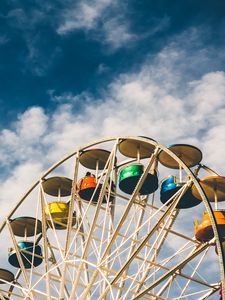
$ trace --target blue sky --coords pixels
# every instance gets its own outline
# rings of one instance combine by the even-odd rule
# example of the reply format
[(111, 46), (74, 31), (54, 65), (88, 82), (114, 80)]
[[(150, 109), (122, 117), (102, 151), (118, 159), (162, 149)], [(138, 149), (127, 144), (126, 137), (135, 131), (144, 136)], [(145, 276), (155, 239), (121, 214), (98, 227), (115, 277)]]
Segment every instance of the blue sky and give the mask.
[[(122, 74), (138, 71), (148, 58), (151, 63), (155, 58), (166, 46), (175, 44), (182, 49), (187, 50), (185, 56), (187, 62), (195, 55), (200, 55), (204, 51), (205, 60), (198, 66), (187, 64), (185, 72), (193, 79), (198, 79), (206, 72), (224, 70), (224, 32), (225, 22), (224, 18), (225, 4), (223, 0), (209, 1), (152, 1), (118, 1), (114, 0), (84, 1), (9, 1), (2, 0), (0, 6), (0, 59), (1, 65), (0, 74), (1, 128), (8, 125), (11, 120), (15, 119), (18, 113), (23, 113), (28, 107), (38, 105), (49, 111), (56, 108), (58, 104), (54, 97), (69, 94), (78, 95), (84, 92), (91, 93), (93, 99), (102, 97), (102, 90)], [(185, 65), (185, 61), (181, 62)]]
[[(225, 2), (221, 0), (204, 1), (119, 1), (115, 0), (51, 1), (3, 1), (0, 4), (0, 139), (1, 199), (12, 198), (12, 206), (27, 186), (45, 169), (63, 156), (87, 142), (111, 135), (142, 135), (152, 137), (165, 145), (182, 142), (194, 144), (202, 149), (204, 162), (223, 175), (225, 162), (224, 152), (225, 144), (224, 134), (225, 124), (224, 118), (225, 108), (225, 38)], [(10, 183), (15, 189), (8, 190)]]

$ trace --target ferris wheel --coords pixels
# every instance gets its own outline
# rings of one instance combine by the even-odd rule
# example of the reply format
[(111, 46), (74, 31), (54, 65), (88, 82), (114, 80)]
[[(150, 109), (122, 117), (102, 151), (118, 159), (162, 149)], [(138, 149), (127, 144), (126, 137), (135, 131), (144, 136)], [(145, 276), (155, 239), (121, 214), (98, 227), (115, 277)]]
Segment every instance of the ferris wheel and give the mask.
[(146, 137), (125, 137), (121, 136), (102, 140), (81, 147), (57, 163), (42, 175), (18, 202), (0, 227), (1, 254), (0, 277), (0, 299), (38, 299), (82, 300), (91, 299), (95, 300), (162, 299), (184, 300), (222, 299), (224, 283), (225, 215), (222, 207), (225, 196), (225, 178), (202, 163), (202, 152), (194, 146), (185, 144), (175, 144), (165, 147), (154, 140)]

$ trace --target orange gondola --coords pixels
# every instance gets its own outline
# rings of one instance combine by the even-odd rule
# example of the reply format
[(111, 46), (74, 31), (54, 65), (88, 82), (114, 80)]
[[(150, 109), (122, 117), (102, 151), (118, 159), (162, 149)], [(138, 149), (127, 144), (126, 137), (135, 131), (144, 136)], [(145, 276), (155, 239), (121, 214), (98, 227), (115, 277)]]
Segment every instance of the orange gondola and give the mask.
[[(195, 236), (198, 241), (202, 242), (206, 242), (212, 239), (214, 236), (213, 230), (210, 218), (208, 212), (204, 212), (203, 218), (201, 223), (200, 225), (197, 219), (195, 222)], [(216, 221), (219, 233), (221, 237), (225, 237), (225, 211), (214, 211), (214, 214)]]
[[(81, 198), (87, 201), (91, 201), (91, 199), (93, 203), (97, 203), (102, 188), (102, 184), (97, 184), (97, 181), (95, 176), (89, 172), (87, 172), (85, 177), (81, 179), (78, 183), (78, 193)], [(102, 203), (107, 203), (107, 196), (104, 196), (103, 199)], [(112, 181), (111, 183), (111, 191), (115, 190), (114, 189), (114, 185)], [(112, 201), (113, 197), (114, 196), (110, 196), (109, 200)]]

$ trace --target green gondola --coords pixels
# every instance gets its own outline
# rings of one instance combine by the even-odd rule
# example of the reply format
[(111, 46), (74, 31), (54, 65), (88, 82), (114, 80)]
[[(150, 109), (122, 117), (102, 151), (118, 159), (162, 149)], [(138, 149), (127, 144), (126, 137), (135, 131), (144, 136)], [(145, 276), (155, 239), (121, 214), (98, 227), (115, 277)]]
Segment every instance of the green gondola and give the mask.
[[(119, 180), (119, 186), (121, 190), (125, 193), (130, 194), (132, 194), (143, 173), (144, 169), (142, 164), (133, 164), (131, 165), (126, 166), (121, 170)], [(155, 172), (154, 170), (153, 174), (149, 173), (147, 175), (144, 182), (141, 187), (139, 191), (141, 195), (147, 195), (152, 193), (156, 191), (158, 187), (158, 178), (156, 170)]]

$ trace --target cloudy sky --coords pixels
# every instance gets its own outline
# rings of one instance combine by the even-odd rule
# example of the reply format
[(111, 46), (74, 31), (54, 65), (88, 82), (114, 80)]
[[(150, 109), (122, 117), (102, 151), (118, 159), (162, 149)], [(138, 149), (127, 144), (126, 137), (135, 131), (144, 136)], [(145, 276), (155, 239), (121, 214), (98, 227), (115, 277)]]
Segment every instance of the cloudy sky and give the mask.
[[(12, 206), (28, 186), (49, 166), (84, 143), (107, 136), (126, 135), (142, 135), (152, 137), (164, 145), (183, 142), (196, 145), (203, 151), (204, 163), (214, 168), (221, 174), (225, 174), (225, 117), (225, 2), (221, 0), (189, 0), (185, 1), (175, 0), (140, 1), (136, 0), (125, 1), (113, 0), (62, 0), (41, 0), (35, 1), (1, 0), (0, 7), (0, 171), (1, 202), (6, 201)], [(8, 206), (4, 206), (3, 215), (8, 211)]]

